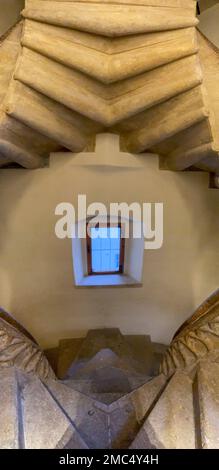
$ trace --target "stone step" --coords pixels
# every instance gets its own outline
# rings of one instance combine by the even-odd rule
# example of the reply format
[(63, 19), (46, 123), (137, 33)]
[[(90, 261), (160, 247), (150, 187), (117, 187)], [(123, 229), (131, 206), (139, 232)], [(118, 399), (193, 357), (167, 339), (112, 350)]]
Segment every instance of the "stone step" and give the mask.
[[(199, 84), (202, 80), (199, 63), (196, 54), (178, 60), (128, 79), (107, 86), (81, 73), (54, 61), (36, 52), (24, 47), (15, 71), (15, 78), (32, 89), (54, 101), (51, 110), (56, 113), (56, 107), (63, 105), (71, 111), (81, 115), (80, 122), (75, 117), (74, 122), (79, 132), (79, 123), (81, 131), (86, 132), (86, 126), (92, 134), (93, 128), (99, 129), (101, 125), (107, 127), (114, 126), (126, 119), (131, 119), (134, 115), (169, 99)], [(80, 145), (81, 139), (74, 128), (75, 141)], [(165, 86), (160, 87), (164, 75)], [(67, 120), (66, 113), (63, 108), (62, 113)], [(49, 81), (47, 76), (53, 76), (53, 80)], [(37, 75), (32, 72), (37, 68)], [(54, 135), (48, 135), (56, 140)], [(74, 114), (70, 120), (73, 121)], [(45, 100), (45, 105), (49, 106)], [(85, 121), (83, 127), (83, 117)], [(89, 126), (86, 125), (89, 121)]]
[(99, 392), (95, 391), (93, 382), (90, 380), (78, 380), (66, 379), (68, 380), (63, 380), (62, 383), (76, 391), (82, 393), (90, 398), (105, 404), (108, 405), (122, 397), (125, 394), (122, 392), (118, 393), (114, 392)]
[(117, 397), (125, 395), (137, 389), (152, 379), (152, 377), (139, 375), (137, 374), (133, 375), (129, 374), (125, 375), (121, 370), (107, 368), (103, 370), (99, 369), (99, 374), (95, 372), (92, 377), (93, 378), (87, 379), (86, 378), (82, 379), (67, 379), (63, 381), (66, 385), (88, 396), (97, 398), (99, 395), (99, 401), (101, 401), (101, 396), (114, 394)]
[(143, 374), (143, 376), (151, 375), (150, 371), (152, 360), (152, 349), (150, 339), (143, 335), (138, 338), (134, 336), (127, 337), (123, 336), (119, 330), (113, 329), (106, 329), (102, 330), (90, 330), (81, 345), (81, 347), (71, 366), (65, 375), (65, 378), (73, 378), (78, 379), (89, 378), (89, 375), (94, 373), (95, 370), (102, 369), (105, 367), (111, 367), (121, 369), (127, 374), (127, 371), (131, 372), (133, 377), (137, 374)]
[(84, 339), (85, 338), (73, 338), (69, 339), (64, 339), (59, 341), (58, 353), (57, 366), (57, 376), (61, 379), (65, 377), (66, 373), (72, 364), (74, 362), (80, 348)]
[(217, 150), (214, 150), (213, 145), (210, 146), (212, 147), (208, 149), (206, 148), (202, 149), (202, 156), (205, 155), (203, 159), (200, 159), (198, 163), (197, 162), (196, 167), (203, 171), (211, 172), (216, 174), (216, 176), (219, 172), (219, 145), (217, 145)]
[(0, 140), (0, 153), (6, 157), (4, 158), (11, 158), (11, 160), (26, 168), (31, 169), (40, 168), (38, 167), (43, 167), (45, 163), (45, 159), (34, 153), (30, 151), (27, 151), (23, 146), (19, 146), (19, 147), (8, 141), (1, 139)]
[[(72, 389), (75, 385), (77, 381), (70, 380), (64, 381), (65, 389), (59, 384), (52, 382), (52, 389), (65, 411), (70, 415), (76, 426), (80, 423), (80, 433), (86, 441), (93, 448), (102, 448), (103, 446), (111, 448), (127, 448), (136, 436), (140, 428), (142, 421), (164, 386), (165, 382), (165, 377), (160, 375), (132, 392), (124, 395), (112, 393), (94, 394), (88, 397)], [(92, 430), (92, 424), (97, 431), (97, 435), (93, 437)], [(87, 413), (86, 409), (90, 418), (86, 417)], [(94, 425), (92, 418), (94, 416)], [(54, 386), (56, 387), (55, 393)]]
[(80, 379), (84, 379), (86, 378), (94, 380), (94, 375), (97, 374), (101, 375), (104, 380), (104, 374), (107, 378), (107, 370), (114, 370), (119, 370), (124, 375), (131, 373), (135, 376), (136, 368), (133, 360), (129, 355), (130, 362), (127, 361), (126, 358), (121, 358), (116, 355), (111, 349), (106, 348), (99, 351), (90, 359), (86, 360), (75, 360), (71, 367), (69, 369), (66, 374), (66, 378)]
[[(105, 38), (74, 30), (60, 28), (55, 26), (34, 21), (26, 20), (22, 37), (22, 45), (41, 54), (67, 66), (78, 70), (104, 83), (112, 83), (155, 68), (183, 57), (194, 54), (198, 50), (197, 45), (196, 33), (194, 28), (190, 28), (159, 33), (141, 35), (141, 41), (135, 35), (130, 43), (126, 37), (125, 41), (120, 38), (113, 41)], [(129, 46), (124, 47), (124, 42), (129, 44)]]
[(3, 101), (7, 92), (9, 84), (13, 74), (14, 69), (21, 47), (20, 42), (22, 30), (22, 21), (19, 24), (15, 26), (4, 41), (1, 43), (0, 52), (0, 104)]
[(121, 398), (117, 402), (113, 402), (108, 408), (110, 421), (111, 441), (111, 448), (128, 448), (135, 438), (141, 427), (142, 422), (150, 411), (156, 401), (164, 386), (165, 380), (163, 376), (159, 376), (148, 382), (138, 389)]
[(124, 338), (119, 329), (113, 329), (107, 328), (105, 329), (97, 329), (89, 330), (87, 334), (75, 359), (75, 363), (77, 366), (80, 362), (83, 366), (87, 361), (94, 361), (90, 363), (92, 371), (96, 367), (103, 367), (104, 365), (115, 364), (119, 360), (123, 360), (129, 367), (129, 362), (132, 358), (132, 353), (131, 348)]
[[(129, 152), (138, 153), (150, 148), (180, 132), (208, 118), (208, 111), (203, 107), (201, 87), (196, 87), (159, 105), (144, 112), (144, 116), (140, 128), (129, 134), (129, 137), (125, 136), (126, 140), (126, 146)], [(150, 121), (151, 125), (150, 128), (144, 126), (145, 120)]]
[(196, 412), (197, 440), (197, 447), (207, 449), (219, 449), (219, 403), (218, 399), (219, 395), (219, 363), (202, 360), (199, 365), (197, 375), (195, 379), (194, 396), (196, 400), (197, 406), (195, 410)]
[(215, 352), (211, 360), (201, 360), (197, 369), (190, 374), (178, 370), (169, 380), (162, 374), (152, 379), (137, 389), (129, 393), (98, 393), (88, 396), (83, 392), (74, 389), (75, 384), (81, 385), (90, 385), (89, 381), (70, 381), (60, 382), (49, 378), (43, 383), (35, 374), (27, 374), (14, 367), (5, 368), (1, 370), (1, 383), (0, 398), (4, 406), (0, 407), (0, 448), (5, 449), (25, 448), (29, 449), (44, 448), (84, 449), (91, 448), (96, 449), (120, 448), (143, 449), (166, 448), (218, 448), (218, 379), (219, 373), (217, 359)]
[[(23, 149), (29, 153), (33, 153), (40, 156), (44, 158), (47, 157), (50, 152), (57, 151), (61, 149), (60, 145), (48, 138), (21, 122), (9, 116), (4, 112), (0, 112), (0, 137), (2, 140), (10, 142), (17, 147)], [(18, 161), (21, 162), (20, 156)]]
[(13, 367), (9, 368), (1, 369), (1, 376), (0, 399), (1, 404), (0, 409), (0, 449), (18, 449), (20, 446), (19, 437), (19, 422), (21, 418), (19, 414), (19, 406), (18, 385), (16, 375), (16, 369)]
[(81, 349), (79, 353), (79, 358), (90, 357), (94, 356), (99, 350), (108, 348), (114, 352), (117, 356), (121, 358), (129, 356), (133, 357), (135, 356), (136, 360), (140, 360), (142, 353), (144, 356), (144, 361), (147, 353), (150, 352), (151, 344), (150, 335), (122, 335), (119, 329), (109, 329), (97, 330), (91, 330), (89, 331)]
[(188, 375), (182, 372), (176, 372), (169, 382), (161, 395), (157, 399), (151, 411), (144, 421), (140, 430), (130, 447), (132, 449), (151, 449), (155, 448), (180, 449), (193, 449), (196, 447), (195, 424), (193, 405), (193, 382)]
[(193, 5), (187, 6), (182, 9), (171, 6), (167, 8), (160, 6), (158, 8), (148, 5), (129, 5), (104, 4), (80, 3), (48, 1), (28, 0), (26, 7), (23, 11), (23, 17), (43, 22), (78, 30), (85, 31), (99, 35), (114, 37), (121, 36), (126, 36), (130, 34), (137, 34), (146, 32), (161, 31), (195, 26), (198, 22), (194, 15), (195, 9)]
[(48, 388), (36, 377), (22, 374), (21, 378), (22, 390), (23, 429), (24, 437), (24, 444), (26, 449), (44, 449), (67, 448), (82, 449), (87, 447), (80, 435), (55, 399)]
[(73, 424), (78, 433), (89, 448), (109, 448), (110, 443), (109, 442), (108, 415), (96, 406), (96, 401), (83, 394), (76, 391), (62, 383), (55, 381), (50, 381), (48, 385), (50, 392), (58, 404), (65, 412), (65, 414)]
[(45, 350), (44, 349), (44, 353), (54, 372), (57, 376), (58, 377), (59, 377), (57, 368), (58, 362), (59, 352), (59, 348), (57, 347), (53, 347), (55, 348), (49, 348)]
[(214, 154), (212, 147), (212, 143), (207, 143), (191, 149), (187, 151), (177, 150), (171, 153), (165, 160), (165, 165), (167, 169), (177, 171), (184, 170), (190, 166), (195, 165), (203, 165), (203, 159), (210, 156)]
[[(179, 8), (186, 7), (190, 7), (191, 9), (191, 0), (162, 0), (164, 1), (166, 6), (169, 7)], [(137, 4), (142, 5), (147, 5), (160, 6), (161, 2), (161, 0), (137, 0)], [(101, 4), (114, 4), (116, 0), (102, 0)], [(133, 0), (121, 0), (117, 2), (120, 3), (125, 3), (126, 5), (133, 4)], [(57, 2), (74, 2), (75, 4), (75, 0), (55, 0)], [(87, 0), (87, 3), (96, 3), (96, 0)], [(49, 2), (54, 2), (54, 0), (48, 0), (46, 1)], [(85, 1), (83, 0), (78, 0), (79, 3)], [(26, 2), (30, 2), (33, 0), (26, 0)]]
[(151, 365), (153, 361), (153, 347), (150, 336), (148, 335), (124, 335), (124, 337), (127, 342), (130, 346), (131, 347), (132, 355), (134, 359), (138, 364), (138, 368), (137, 370), (143, 374), (151, 375)]
[(91, 330), (88, 334), (86, 338), (74, 338), (61, 340), (59, 344), (59, 348), (57, 366), (57, 374), (60, 379), (64, 379), (73, 378), (78, 380), (89, 379), (89, 374), (93, 374), (94, 370), (106, 367), (114, 367), (130, 371), (131, 389), (135, 388), (144, 382), (148, 376), (150, 377), (157, 374), (162, 355), (166, 348), (164, 345), (151, 344), (150, 336), (144, 335), (122, 335), (119, 330), (106, 329), (102, 330)]
[(5, 109), (8, 115), (11, 116), (40, 133), (62, 145), (72, 151), (81, 151), (86, 145), (86, 138), (78, 128), (78, 121), (76, 125), (76, 117), (73, 112), (66, 108), (62, 105), (40, 94), (16, 80), (11, 83), (10, 92), (7, 98), (7, 102)]
[(117, 402), (123, 395), (122, 393), (116, 393), (111, 392), (107, 393), (93, 393), (91, 394), (92, 398), (99, 402), (104, 403), (104, 404), (109, 405), (113, 403), (113, 402)]

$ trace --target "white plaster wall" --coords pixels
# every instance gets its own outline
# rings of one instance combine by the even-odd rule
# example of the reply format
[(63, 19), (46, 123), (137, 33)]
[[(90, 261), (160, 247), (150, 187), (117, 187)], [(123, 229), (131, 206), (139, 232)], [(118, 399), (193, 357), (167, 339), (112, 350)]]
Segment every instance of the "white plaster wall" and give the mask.
[(2, 35), (12, 26), (18, 21), (20, 14), (21, 11), (24, 7), (25, 0), (0, 0), (0, 36)]
[[(125, 333), (151, 334), (153, 341), (168, 343), (177, 328), (209, 294), (218, 287), (219, 273), (219, 239), (218, 235), (219, 223), (219, 190), (208, 189), (208, 175), (200, 172), (176, 173), (158, 170), (158, 159), (154, 156), (132, 156), (137, 166), (131, 166), (131, 156), (126, 165), (120, 165), (119, 158), (114, 155), (115, 166), (88, 164), (84, 155), (80, 166), (80, 156), (68, 155), (54, 157), (51, 167), (32, 171), (15, 169), (0, 170), (0, 218), (1, 222), (0, 241), (0, 305), (14, 315), (40, 342), (43, 347), (55, 346), (60, 338), (84, 335), (89, 328), (118, 327)], [(71, 240), (58, 240), (53, 232), (56, 220), (54, 213), (56, 205), (62, 201), (76, 203), (78, 193), (87, 194), (88, 203), (98, 201), (106, 203), (113, 202), (164, 202), (164, 246), (158, 251), (145, 251), (144, 258), (143, 287), (93, 288), (81, 289), (74, 286), (72, 268)], [(111, 156), (108, 149), (109, 154), (105, 160), (110, 160)]]

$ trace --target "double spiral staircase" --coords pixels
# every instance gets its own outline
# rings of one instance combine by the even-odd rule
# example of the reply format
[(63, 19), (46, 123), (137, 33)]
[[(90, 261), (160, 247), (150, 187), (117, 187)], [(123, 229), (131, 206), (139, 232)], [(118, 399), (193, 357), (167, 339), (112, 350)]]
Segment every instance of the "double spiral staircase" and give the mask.
[[(35, 169), (48, 164), (50, 153), (62, 150), (74, 152), (91, 151), (96, 133), (113, 132), (120, 136), (121, 149), (127, 152), (159, 155), (161, 169), (205, 171), (218, 178), (219, 172), (219, 51), (197, 30), (196, 3), (192, 0), (26, 0), (21, 21), (1, 38), (0, 53), (0, 167), (5, 168), (15, 164), (27, 169)], [(219, 290), (199, 307), (193, 316), (178, 331), (169, 346), (153, 343), (148, 335), (124, 335), (117, 329), (90, 330), (85, 338), (63, 339), (55, 350), (42, 351), (36, 341), (17, 321), (4, 311), (0, 311), (0, 449), (41, 449), (45, 448), (92, 449), (219, 448)]]
[(85, 338), (77, 338), (61, 340), (58, 348), (43, 352), (31, 336), (9, 315), (2, 311), (0, 315), (0, 415), (0, 448), (53, 449), (105, 449), (206, 448), (219, 448), (219, 291), (216, 291), (179, 330), (169, 347), (151, 342), (150, 337), (143, 335), (124, 335), (117, 329), (90, 330)]

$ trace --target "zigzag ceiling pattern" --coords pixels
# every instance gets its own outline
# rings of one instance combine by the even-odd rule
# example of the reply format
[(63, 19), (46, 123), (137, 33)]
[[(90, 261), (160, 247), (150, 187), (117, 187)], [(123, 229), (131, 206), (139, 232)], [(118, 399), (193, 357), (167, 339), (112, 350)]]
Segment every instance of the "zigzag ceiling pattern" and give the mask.
[(0, 121), (0, 163), (3, 167), (12, 160), (27, 168), (34, 168), (43, 165), (50, 152), (64, 147), (74, 152), (79, 152), (85, 149), (92, 137), (99, 132), (106, 131), (118, 133), (121, 137), (121, 149), (135, 153), (151, 151), (160, 155), (162, 168), (180, 170), (195, 167), (218, 173), (219, 169), (218, 149), (215, 140), (216, 131), (211, 109), (208, 105), (203, 86), (203, 77), (198, 56), (199, 46), (196, 29), (196, 2), (189, 0), (136, 0), (100, 1), (26, 0), (22, 23), (3, 42), (0, 51), (1, 116)]

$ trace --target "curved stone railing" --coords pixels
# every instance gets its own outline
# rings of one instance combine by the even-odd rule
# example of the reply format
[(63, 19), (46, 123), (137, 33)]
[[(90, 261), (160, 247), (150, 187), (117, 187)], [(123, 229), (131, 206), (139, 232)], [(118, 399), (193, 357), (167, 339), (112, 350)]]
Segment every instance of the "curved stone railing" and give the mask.
[[(75, 360), (83, 367), (74, 369), (64, 381), (54, 380), (43, 380), (51, 377), (51, 370), (38, 346), (32, 342), (5, 320), (0, 319), (0, 402), (5, 404), (0, 407), (0, 449), (103, 449), (180, 449), (219, 449), (219, 404), (218, 400), (219, 380), (219, 349), (215, 348), (216, 354), (212, 361), (212, 350), (206, 354), (209, 349), (208, 339), (213, 332), (218, 339), (217, 330), (219, 313), (217, 292), (204, 304), (178, 333), (169, 350), (169, 355), (172, 359), (168, 372), (176, 372), (169, 376), (162, 374), (153, 377), (137, 372), (133, 354), (131, 344), (118, 330), (92, 330), (84, 340), (74, 343), (73, 349), (72, 366)], [(176, 351), (180, 340), (185, 345), (196, 338), (193, 347), (196, 363), (190, 361), (186, 370), (179, 370)], [(199, 348), (200, 332), (206, 335), (204, 353), (202, 357)], [(66, 355), (59, 347), (58, 360), (62, 370), (66, 362)], [(150, 348), (146, 336), (144, 343), (148, 353)], [(106, 380), (110, 387), (111, 393), (106, 393)], [(187, 362), (187, 356), (183, 355), (183, 361)], [(118, 384), (122, 387), (118, 393)], [(103, 349), (104, 344), (110, 349)]]
[(161, 372), (168, 376), (172, 375), (177, 369), (186, 369), (194, 366), (201, 358), (219, 354), (219, 288), (205, 301), (201, 305), (195, 312), (179, 329), (176, 333), (170, 346), (167, 350), (160, 368)]
[(0, 320), (3, 320), (11, 325), (20, 332), (27, 337), (33, 342), (38, 345), (37, 341), (35, 339), (14, 317), (3, 309), (1, 307), (0, 310)]
[(12, 317), (7, 313), (0, 309), (0, 369), (7, 367), (15, 366), (26, 372), (35, 372), (41, 379), (55, 378), (54, 374), (43, 352), (30, 334)]
[[(151, 152), (160, 156), (160, 168), (178, 171), (196, 167), (217, 175), (219, 171), (217, 140), (217, 128), (213, 136), (214, 127), (211, 108), (205, 98), (206, 94), (202, 85), (203, 75), (200, 65), (197, 32), (196, 3), (192, 0), (120, 0), (116, 3), (112, 0), (92, 2), (80, 1), (26, 0), (22, 13), (23, 23), (4, 41), (1, 56), (0, 90), (4, 88), (2, 95), (0, 115), (0, 168), (13, 162), (30, 169), (45, 166), (50, 153), (64, 148), (77, 153), (83, 151), (99, 132), (112, 132), (120, 135), (122, 149), (131, 153)], [(13, 54), (16, 46), (18, 55)]]

